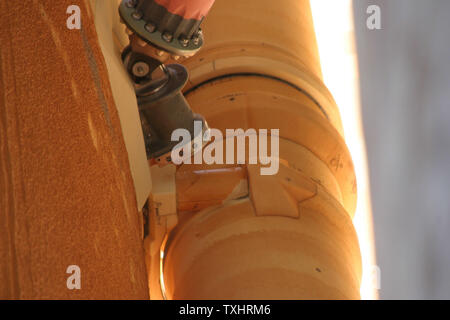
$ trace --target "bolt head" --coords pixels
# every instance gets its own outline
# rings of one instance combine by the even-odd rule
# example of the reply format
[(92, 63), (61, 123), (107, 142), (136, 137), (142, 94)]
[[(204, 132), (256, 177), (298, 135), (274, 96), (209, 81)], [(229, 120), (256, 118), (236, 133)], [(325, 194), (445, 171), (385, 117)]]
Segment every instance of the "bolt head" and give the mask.
[(164, 41), (169, 42), (169, 43), (172, 42), (173, 38), (173, 35), (168, 32), (164, 32), (166, 33), (163, 33), (162, 37)]
[(134, 8), (136, 6), (137, 2), (136, 0), (127, 0), (126, 3), (125, 3), (128, 8)]
[(131, 30), (127, 27), (125, 29), (126, 34), (130, 36), (133, 34), (133, 31)]
[(200, 42), (200, 38), (197, 36), (193, 38), (193, 42), (195, 46), (198, 46)]
[(181, 38), (179, 41), (182, 46), (184, 47), (188, 47), (189, 45), (189, 40), (186, 38)]
[(156, 31), (156, 27), (155, 25), (151, 23), (147, 23), (144, 27), (148, 32), (152, 33)]
[(203, 33), (201, 29), (199, 29), (196, 33), (193, 38), (193, 43), (194, 41), (195, 46), (198, 46)]
[(135, 20), (139, 20), (143, 17), (143, 13), (139, 11), (135, 11), (132, 15), (132, 16)]
[(138, 77), (144, 77), (148, 75), (150, 71), (150, 67), (147, 63), (143, 62), (138, 62), (134, 64), (132, 70), (133, 74)]

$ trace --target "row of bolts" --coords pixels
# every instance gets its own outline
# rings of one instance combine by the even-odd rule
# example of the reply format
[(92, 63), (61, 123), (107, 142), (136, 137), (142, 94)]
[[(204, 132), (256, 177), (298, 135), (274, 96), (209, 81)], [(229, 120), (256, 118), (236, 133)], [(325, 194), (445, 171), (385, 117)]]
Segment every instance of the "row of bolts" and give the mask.
[[(173, 36), (172, 34), (168, 32), (164, 32), (162, 35), (162, 39), (167, 42), (169, 43), (173, 41)], [(156, 27), (153, 23), (148, 23), (145, 25), (145, 29), (150, 33), (152, 33), (156, 31)], [(135, 8), (138, 1), (134, 0), (130, 0), (126, 2), (126, 6), (129, 8)], [(135, 11), (132, 15), (134, 19), (138, 20), (142, 19), (143, 15), (143, 13), (139, 11)], [(200, 41), (200, 31), (201, 33), (200, 29), (199, 32), (194, 36), (193, 41), (195, 46), (198, 46)], [(188, 47), (189, 45), (189, 40), (185, 38), (180, 38), (179, 40), (180, 44), (184, 47)]]

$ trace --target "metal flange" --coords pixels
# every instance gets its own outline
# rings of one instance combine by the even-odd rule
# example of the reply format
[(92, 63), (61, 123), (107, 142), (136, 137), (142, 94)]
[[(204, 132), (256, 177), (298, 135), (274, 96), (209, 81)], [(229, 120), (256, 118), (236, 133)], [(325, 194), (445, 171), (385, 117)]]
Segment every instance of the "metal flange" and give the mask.
[(182, 35), (177, 38), (171, 33), (166, 30), (163, 30), (157, 25), (151, 21), (146, 21), (143, 13), (138, 8), (137, 1), (133, 0), (123, 0), (120, 5), (119, 9), (119, 13), (123, 22), (127, 27), (144, 41), (150, 45), (179, 56), (192, 56), (202, 47), (204, 42), (202, 33), (200, 28), (189, 40), (186, 36)]

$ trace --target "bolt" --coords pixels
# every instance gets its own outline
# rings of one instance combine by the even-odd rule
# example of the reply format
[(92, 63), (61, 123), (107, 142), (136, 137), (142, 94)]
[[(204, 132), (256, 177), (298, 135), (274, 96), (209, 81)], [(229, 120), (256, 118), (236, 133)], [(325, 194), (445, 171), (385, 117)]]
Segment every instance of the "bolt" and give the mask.
[(134, 8), (136, 6), (137, 2), (136, 0), (129, 0), (126, 2), (126, 6), (129, 8)]
[(194, 45), (197, 46), (198, 46), (200, 42), (200, 38), (197, 34), (193, 39)]
[(165, 41), (170, 43), (170, 41), (171, 43), (173, 39), (173, 35), (167, 32), (164, 32), (162, 36), (163, 40), (165, 40)]
[(125, 29), (126, 34), (130, 36), (133, 34), (133, 31), (131, 30), (127, 27)]
[(155, 32), (156, 28), (156, 26), (155, 25), (151, 23), (148, 23), (144, 26), (146, 30), (150, 33), (151, 33)]
[(189, 43), (189, 40), (188, 39), (183, 37), (184, 38), (180, 38), (179, 40), (180, 44), (184, 47), (188, 47)]
[(139, 11), (135, 11), (132, 15), (132, 16), (135, 20), (139, 20), (143, 17), (143, 13)]
[(132, 70), (133, 74), (137, 77), (144, 77), (148, 75), (150, 71), (150, 68), (148, 64), (144, 62), (138, 62), (134, 64)]
[(200, 42), (200, 39), (202, 35), (202, 31), (203, 30), (199, 29), (196, 34), (195, 34), (193, 39), (195, 46), (198, 46)]

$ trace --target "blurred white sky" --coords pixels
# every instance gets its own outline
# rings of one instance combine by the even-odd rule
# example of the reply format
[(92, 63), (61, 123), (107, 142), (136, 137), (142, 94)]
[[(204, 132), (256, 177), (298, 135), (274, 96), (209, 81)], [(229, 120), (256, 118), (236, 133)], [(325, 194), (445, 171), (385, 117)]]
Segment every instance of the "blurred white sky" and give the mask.
[(324, 80), (326, 85), (334, 97), (340, 110), (345, 134), (345, 138), (353, 159), (357, 178), (358, 192), (357, 206), (354, 223), (358, 236), (361, 250), (363, 266), (363, 275), (361, 287), (361, 299), (378, 299), (378, 277), (382, 276), (376, 264), (368, 170), (366, 151), (361, 115), (359, 79), (357, 55), (355, 41), (352, 0), (310, 0), (316, 32)]
[[(450, 0), (355, 0), (353, 4), (358, 53), (363, 121), (370, 169), (373, 216), (377, 254), (377, 263), (382, 270), (380, 299), (450, 299), (450, 293), (450, 124), (450, 38), (448, 34), (450, 27)], [(378, 5), (381, 16), (381, 30), (369, 30), (366, 25), (368, 6)]]

